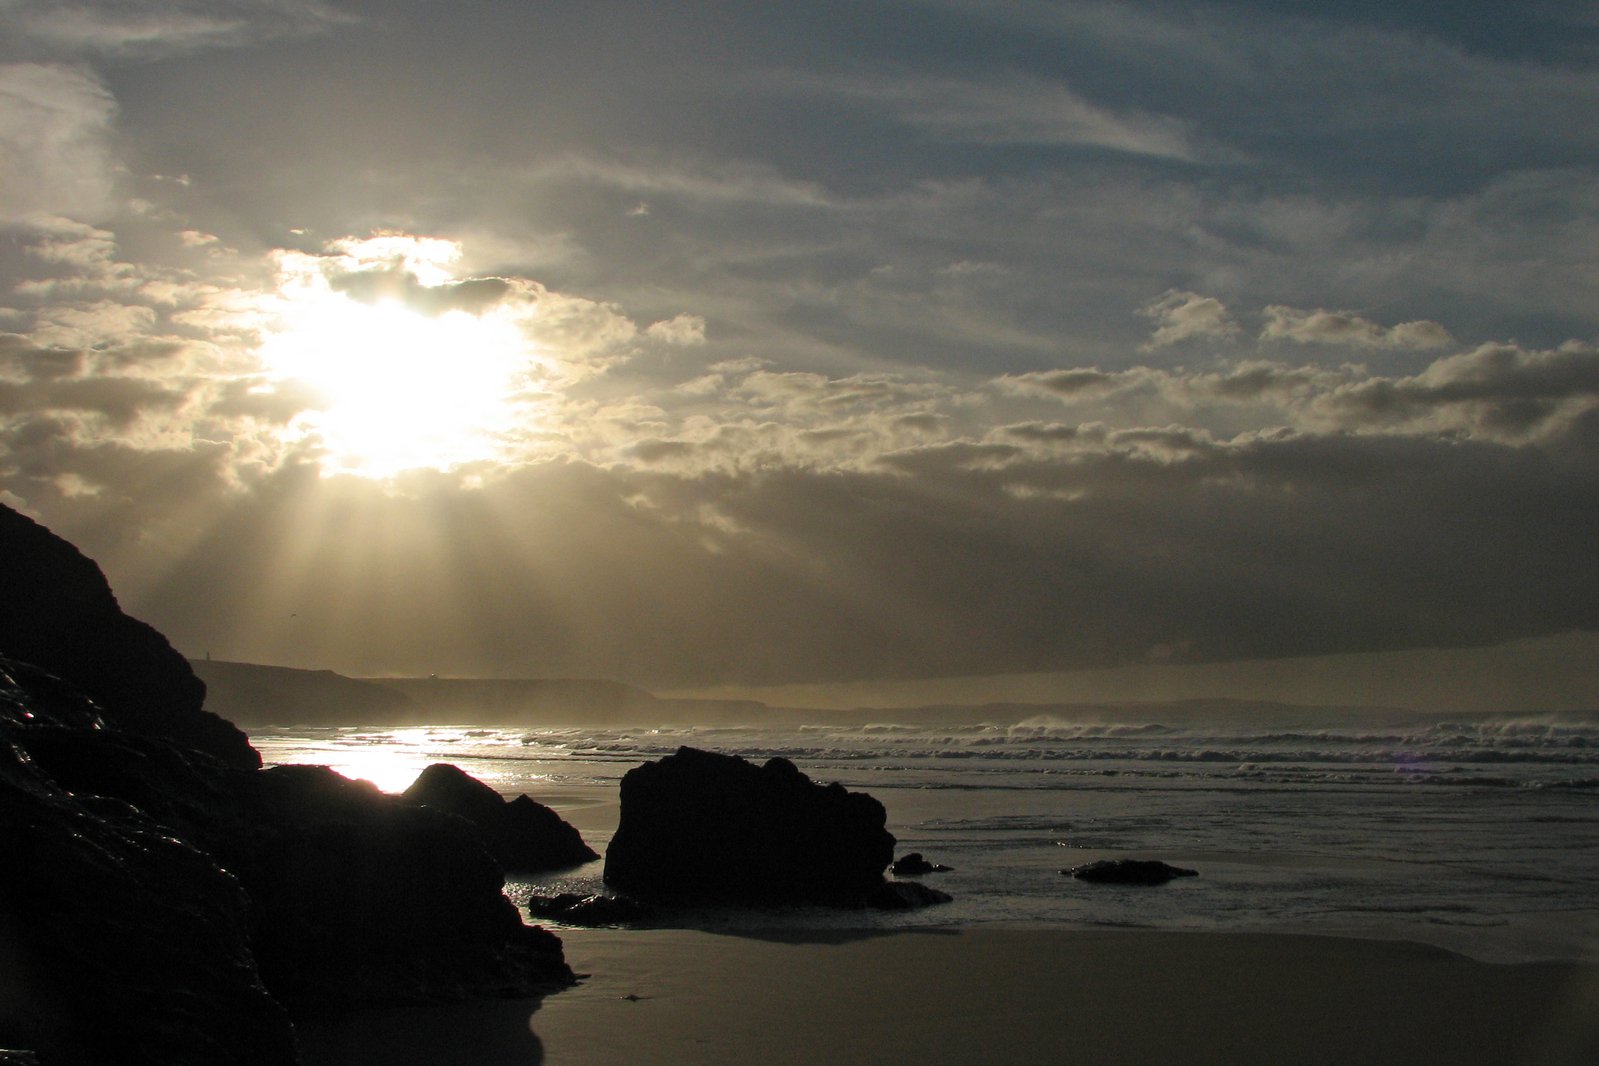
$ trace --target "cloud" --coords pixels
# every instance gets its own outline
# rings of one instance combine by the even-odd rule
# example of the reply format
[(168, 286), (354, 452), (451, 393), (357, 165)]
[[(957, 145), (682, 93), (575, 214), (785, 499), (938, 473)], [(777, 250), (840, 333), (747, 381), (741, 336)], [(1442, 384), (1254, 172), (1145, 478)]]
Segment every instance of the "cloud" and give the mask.
[(1077, 146), (1109, 149), (1136, 155), (1183, 160), (1194, 159), (1195, 151), (1187, 124), (1175, 118), (1128, 109), (1116, 110), (1093, 103), (1062, 81), (1017, 74), (984, 81), (929, 77), (830, 79), (794, 76), (779, 79), (779, 83), (808, 91), (871, 104), (893, 114), (898, 120), (949, 140), (991, 145)]
[(1092, 399), (1129, 387), (1136, 376), (1126, 372), (1108, 372), (1095, 368), (1072, 368), (1003, 376), (995, 381), (996, 386), (1003, 391), (1021, 394), (1032, 394), (1074, 399)]
[(117, 108), (110, 94), (94, 76), (76, 68), (46, 64), (16, 63), (0, 66), (0, 186), (0, 223), (19, 223), (60, 216), (94, 219), (110, 210), (114, 188), (113, 165), (107, 137)]
[(125, 377), (98, 376), (94, 377), (60, 377), (23, 385), (0, 384), (0, 416), (22, 413), (58, 415), (65, 412), (78, 412), (103, 416), (112, 430), (124, 430), (146, 413), (173, 410), (184, 402), (185, 395), (150, 380)]
[(1433, 321), (1414, 321), (1386, 327), (1351, 313), (1320, 310), (1308, 311), (1273, 304), (1263, 309), (1266, 322), (1260, 336), (1262, 340), (1289, 340), (1301, 343), (1315, 343), (1375, 349), (1423, 350), (1451, 346), (1455, 340), (1444, 327)]
[[(1070, 435), (1038, 426), (1016, 428), (1009, 444), (957, 441), (906, 447), (877, 469), (793, 466), (744, 471), (683, 465), (687, 442), (638, 440), (631, 462), (548, 461), (500, 473), (464, 493), (454, 475), (386, 486), (279, 471), (243, 496), (210, 492), (211, 525), (184, 540), (184, 565), (136, 597), (183, 646), (229, 647), (228, 654), (276, 661), (352, 663), (351, 669), (413, 671), (443, 661), (464, 672), (623, 676), (651, 685), (994, 673), (1140, 662), (1161, 646), (1198, 661), (1478, 643), (1599, 624), (1589, 533), (1599, 519), (1599, 471), (1562, 464), (1535, 450), (1415, 437), (1293, 434), (1222, 439), (1180, 428), (1080, 432), (1082, 448), (1057, 452), (1028, 438)], [(49, 506), (101, 531), (138, 527), (143, 500), (87, 498)], [(92, 480), (132, 455), (78, 457), (70, 466)], [(269, 621), (277, 604), (296, 603), (307, 632), (290, 634)], [(201, 469), (160, 457), (176, 479), (190, 486)], [(362, 566), (348, 566), (351, 544), (360, 544)], [(415, 628), (419, 610), (440, 624)]]
[(31, 257), (47, 262), (67, 265), (81, 273), (97, 276), (121, 271), (115, 260), (116, 247), (114, 234), (110, 231), (60, 218), (48, 218), (37, 221), (33, 227), (39, 231), (39, 237), (27, 246), (27, 252)]
[(109, 345), (147, 334), (156, 321), (155, 313), (148, 307), (104, 300), (88, 304), (60, 305), (45, 309), (38, 314), (32, 337), (35, 342), (44, 346), (64, 348), (86, 348)]
[(1599, 349), (1574, 340), (1551, 350), (1538, 350), (1505, 343), (1485, 344), (1465, 353), (1439, 358), (1414, 375), (1382, 375), (1360, 365), (1321, 366), (1252, 359), (1206, 369), (1134, 367), (1123, 371), (1077, 368), (1003, 376), (990, 382), (997, 393), (1043, 399), (1092, 412), (1097, 419), (1126, 421), (1154, 414), (1263, 431), (1283, 426), (1309, 433), (1343, 432), (1441, 435), (1511, 443), (1565, 438), (1581, 421), (1599, 411)]
[[(511, 268), (469, 272), (457, 241), (394, 232), (265, 257), (211, 255), (175, 222), (167, 244), (213, 274), (128, 265), (109, 230), (64, 224), (13, 250), (18, 261), (59, 281), (134, 278), (137, 290), (17, 293), (0, 342), (0, 487), (131, 579), (121, 593), (187, 647), (358, 671), (598, 674), (663, 685), (1026, 671), (1145, 661), (1153, 654), (1200, 660), (1471, 643), (1596, 624), (1589, 531), (1599, 514), (1599, 357), (1591, 343), (1473, 345), (1412, 372), (1335, 361), (1297, 364), (1241, 329), (1221, 301), (1176, 289), (1145, 306), (1157, 332), (1224, 341), (1195, 367), (1097, 364), (991, 371), (927, 366), (796, 363), (734, 317), (708, 335), (695, 311), (647, 324), (620, 302), (552, 288)], [(504, 316), (534, 362), (505, 453), (378, 481), (323, 475), (326, 449), (304, 417), (327, 404), (310, 381), (276, 380), (256, 358), (298, 283), (343, 311), (396, 304), (428, 319)], [(951, 284), (942, 248), (897, 275)], [(306, 620), (303, 636), (263, 622), (290, 609)]]
[[(657, 197), (676, 197), (690, 201), (808, 209), (837, 207), (823, 186), (816, 183), (795, 179), (766, 164), (739, 160), (724, 160), (712, 163), (697, 159), (661, 158), (644, 161), (610, 159), (588, 154), (570, 154), (561, 159), (532, 168), (525, 176), (534, 179), (576, 179), (585, 185), (598, 183), (636, 196), (641, 193)], [(655, 209), (650, 203), (634, 200), (626, 215), (636, 218), (648, 218)]]
[(1239, 327), (1232, 319), (1225, 305), (1217, 299), (1190, 292), (1173, 289), (1143, 305), (1139, 310), (1140, 315), (1156, 320), (1157, 326), (1143, 350), (1150, 350), (1175, 344), (1198, 337), (1229, 339), (1239, 334)]
[(649, 325), (645, 331), (646, 335), (663, 343), (678, 346), (692, 346), (705, 344), (706, 323), (702, 316), (684, 313), (667, 320), (658, 321)]
[(1511, 344), (1489, 344), (1461, 354), (1437, 360), (1418, 375), (1398, 378), (1370, 377), (1350, 382), (1313, 400), (1313, 410), (1348, 428), (1405, 427), (1462, 433), (1486, 439), (1516, 441), (1563, 434), (1599, 410), (1599, 349), (1574, 341), (1551, 351), (1530, 351)]
[(1244, 360), (1220, 371), (1194, 374), (1175, 391), (1188, 393), (1190, 399), (1211, 398), (1222, 401), (1243, 403), (1256, 402), (1273, 403), (1288, 407), (1301, 403), (1311, 397), (1347, 383), (1354, 372), (1352, 368), (1325, 368), (1308, 365), (1294, 365), (1264, 360)]
[(6, 14), (16, 33), (38, 45), (73, 55), (92, 54), (160, 56), (231, 45), (273, 36), (306, 34), (351, 21), (353, 17), (320, 0), (13, 0)]
[[(266, 294), (265, 300), (235, 291), (218, 291), (206, 301), (211, 315), (205, 319), (213, 328), (224, 329), (231, 323), (253, 328), (275, 329), (271, 315), (290, 308), (296, 298), (326, 290), (373, 306), (388, 301), (434, 318), (454, 312), (470, 316), (496, 315), (522, 333), (530, 354), (567, 381), (601, 372), (630, 358), (641, 329), (618, 305), (557, 292), (530, 278), (459, 275), (462, 246), (453, 240), (390, 231), (366, 238), (347, 237), (329, 241), (320, 253), (279, 249), (269, 254), (277, 273), (277, 295)], [(675, 336), (689, 336), (694, 316), (687, 316), (672, 327)]]

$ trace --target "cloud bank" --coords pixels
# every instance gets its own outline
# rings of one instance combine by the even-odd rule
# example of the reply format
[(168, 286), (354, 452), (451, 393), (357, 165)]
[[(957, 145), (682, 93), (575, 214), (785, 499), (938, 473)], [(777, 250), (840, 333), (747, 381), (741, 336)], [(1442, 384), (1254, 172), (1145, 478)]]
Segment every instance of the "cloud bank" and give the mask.
[[(1384, 374), (1354, 362), (1292, 363), (1268, 357), (1283, 338), (1268, 329), (1251, 342), (1219, 300), (1173, 291), (1141, 306), (1234, 353), (1200, 367), (1068, 367), (981, 379), (926, 370), (832, 374), (784, 369), (760, 358), (705, 363), (706, 319), (687, 312), (643, 326), (620, 307), (555, 291), (527, 276), (464, 274), (460, 245), (395, 233), (273, 254), (272, 289), (153, 283), (98, 230), (39, 233), (33, 258), (60, 283), (0, 346), (0, 480), (14, 501), (60, 519), (113, 564), (161, 575), (133, 587), (184, 644), (245, 658), (335, 662), (367, 672), (414, 671), (441, 661), (462, 672), (597, 673), (668, 685), (1021, 672), (1145, 662), (1205, 661), (1478, 643), (1599, 625), (1589, 534), (1599, 516), (1599, 349), (1579, 341), (1540, 351), (1500, 341), (1434, 357), (1413, 374)], [(530, 398), (493, 453), (383, 480), (328, 475), (317, 385), (257, 364), (309, 288), (345, 310), (395, 305), (426, 320), (506, 318)], [(1394, 336), (1448, 336), (1341, 315), (1338, 329), (1313, 326), (1325, 314), (1272, 305), (1259, 313), (1267, 323), (1310, 323), (1318, 344), (1356, 357)], [(158, 529), (166, 564), (133, 566)], [(436, 387), (423, 402), (458, 403)]]
[(1497, 9), (1491, 24), (1438, 4), (986, 3), (617, 6), (600, 34), (585, 7), (478, 2), (367, 7), (307, 0), (0, 4), (0, 498), (30, 510), (105, 562), (124, 602), (198, 653), (373, 673), (597, 674), (670, 685), (988, 673), (1477, 643), (1598, 626), (1590, 542), (1595, 525), (1599, 78), (1592, 16), (1568, 2)]

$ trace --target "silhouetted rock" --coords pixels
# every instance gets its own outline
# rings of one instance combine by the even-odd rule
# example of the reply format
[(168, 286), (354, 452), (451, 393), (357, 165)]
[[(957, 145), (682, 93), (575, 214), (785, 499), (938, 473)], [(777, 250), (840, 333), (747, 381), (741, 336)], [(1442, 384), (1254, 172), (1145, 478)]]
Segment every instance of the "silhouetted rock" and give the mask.
[(632, 769), (621, 779), (621, 821), (606, 853), (605, 882), (641, 898), (746, 903), (816, 903), (855, 906), (882, 883), (882, 873), (893, 857), (894, 837), (886, 831), (884, 806), (867, 794), (847, 792), (841, 784), (816, 785), (785, 758), (773, 758), (760, 767), (742, 758), (682, 747), (674, 755)]
[(284, 1002), (297, 1014), (363, 1004), (482, 995), (534, 995), (572, 983), (558, 937), (526, 925), (502, 892), (503, 874), (472, 826), (456, 816), (390, 796), (322, 767), (294, 766), (243, 772), (157, 738), (74, 725), (94, 718), (92, 705), (67, 706), (49, 682), (37, 701), (27, 680), (44, 676), (0, 660), (0, 943), (15, 939), (25, 972), (7, 974), (24, 994), (0, 998), (0, 1040), (50, 1051), (49, 1063), (285, 1063), (293, 1061)]
[(162, 737), (212, 755), (235, 767), (258, 767), (261, 760), (242, 732), (225, 720), (202, 710), (206, 687), (158, 631), (124, 614), (99, 567), (67, 542), (13, 509), (0, 507), (0, 655), (40, 668), (84, 692), (119, 729)]
[(573, 867), (600, 857), (582, 841), (579, 832), (554, 811), (523, 794), (508, 803), (493, 788), (473, 778), (453, 765), (440, 763), (428, 766), (402, 795), (406, 800), (443, 810), (466, 819), (477, 827), (491, 852), (506, 870), (537, 872)]
[(870, 892), (864, 901), (868, 907), (883, 910), (906, 910), (950, 902), (954, 898), (949, 894), (929, 887), (915, 881), (885, 881)]
[(558, 938), (544, 930), (527, 928), (503, 892), (504, 875), (477, 835), (456, 816), (385, 794), (365, 782), (353, 781), (321, 766), (280, 766), (252, 775), (243, 792), (247, 824), (239, 838), (238, 869), (258, 913), (256, 955), (268, 986), (298, 1009), (426, 999), (442, 995), (531, 994), (571, 983)]
[(1119, 859), (1097, 861), (1060, 871), (1088, 882), (1140, 885), (1159, 885), (1176, 878), (1198, 876), (1197, 871), (1172, 866), (1160, 861)]
[(171, 746), (148, 738), (80, 728), (95, 710), (81, 699), (77, 707), (65, 706), (56, 681), (35, 689), (38, 673), (0, 660), (0, 816), (0, 942), (6, 952), (0, 1010), (0, 1045), (34, 1049), (52, 1066), (124, 1063), (130, 1066), (224, 1063), (240, 1066), (284, 1066), (297, 1060), (289, 1017), (263, 986), (252, 960), (246, 898), (237, 880), (212, 858), (129, 802), (96, 794), (74, 794), (62, 786), (31, 753), (49, 745), (52, 765), (69, 761), (68, 742), (74, 734), (95, 744), (94, 763), (113, 762), (117, 740), (128, 740), (128, 755)]
[(296, 1060), (289, 1014), (336, 1005), (491, 994), (535, 995), (574, 981), (555, 935), (526, 925), (502, 892), (503, 873), (473, 826), (458, 816), (388, 795), (317, 766), (258, 770), (259, 758), (236, 728), (198, 709), (203, 688), (158, 633), (122, 614), (95, 565), (40, 527), (0, 507), (0, 654), (26, 654), (32, 663), (0, 658), (0, 1045), (35, 1050), (48, 1066), (85, 1064), (278, 1066)]
[(653, 919), (655, 914), (653, 908), (627, 897), (600, 895), (582, 895), (575, 893), (563, 893), (553, 896), (531, 896), (526, 904), (530, 917), (560, 921), (568, 924), (584, 926), (616, 926), (633, 924)]
[(929, 862), (919, 853), (909, 853), (894, 861), (892, 871), (897, 877), (912, 876), (919, 876), (937, 872), (948, 872), (952, 867)]

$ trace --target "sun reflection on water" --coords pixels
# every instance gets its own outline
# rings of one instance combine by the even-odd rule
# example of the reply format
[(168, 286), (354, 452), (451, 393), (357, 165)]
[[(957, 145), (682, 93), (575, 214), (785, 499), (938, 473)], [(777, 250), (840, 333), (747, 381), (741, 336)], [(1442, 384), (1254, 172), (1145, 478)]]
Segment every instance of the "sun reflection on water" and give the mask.
[(440, 762), (460, 763), (475, 778), (495, 788), (507, 776), (502, 770), (483, 764), (483, 745), (502, 746), (512, 742), (507, 738), (486, 736), (482, 730), (421, 727), (374, 731), (348, 729), (308, 742), (303, 738), (281, 745), (275, 737), (261, 736), (251, 738), (268, 765), (297, 764), (323, 765), (348, 778), (368, 781), (385, 793), (400, 793), (410, 786), (427, 766)]

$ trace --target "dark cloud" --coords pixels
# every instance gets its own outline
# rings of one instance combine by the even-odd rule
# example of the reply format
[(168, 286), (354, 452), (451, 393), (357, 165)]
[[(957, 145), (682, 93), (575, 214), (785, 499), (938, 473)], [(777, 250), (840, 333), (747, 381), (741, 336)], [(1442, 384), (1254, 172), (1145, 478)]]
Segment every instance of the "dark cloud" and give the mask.
[(502, 278), (483, 277), (432, 286), (423, 285), (414, 274), (399, 266), (386, 269), (369, 269), (335, 273), (330, 280), (332, 288), (370, 304), (386, 299), (395, 301), (424, 314), (437, 315), (452, 311), (479, 313), (495, 305), (513, 291), (512, 283)]
[(1102, 424), (1084, 425), (1070, 425), (1059, 423), (1041, 423), (1035, 422), (1002, 427), (998, 432), (1003, 435), (1034, 444), (1061, 445), (1074, 445), (1085, 442), (1099, 442), (1105, 438), (1105, 429)]
[(1286, 399), (1305, 395), (1320, 387), (1324, 387), (1329, 378), (1336, 380), (1342, 376), (1307, 366), (1295, 366), (1263, 361), (1248, 361), (1217, 374), (1206, 375), (1200, 379), (1199, 388), (1222, 398), (1243, 401), (1266, 399)]
[(1263, 340), (1285, 339), (1303, 343), (1319, 343), (1367, 348), (1428, 349), (1448, 347), (1454, 340), (1445, 328), (1435, 322), (1421, 321), (1385, 327), (1350, 312), (1306, 311), (1280, 306), (1270, 306), (1264, 312), (1266, 323), (1261, 335)]
[(689, 442), (654, 439), (643, 439), (629, 446), (628, 451), (641, 462), (650, 464), (691, 455), (696, 451), (696, 447)]
[(1473, 351), (1433, 362), (1422, 374), (1402, 379), (1368, 379), (1343, 385), (1318, 401), (1323, 408), (1348, 425), (1415, 422), (1419, 420), (1443, 418), (1459, 428), (1479, 427), (1494, 432), (1526, 435), (1563, 415), (1570, 417), (1599, 406), (1599, 349), (1572, 343), (1554, 351), (1534, 352), (1511, 345), (1485, 345)]
[(1005, 390), (1019, 392), (1037, 391), (1068, 397), (1101, 394), (1121, 386), (1128, 381), (1127, 375), (1108, 373), (1095, 368), (1076, 368), (1062, 370), (1044, 371), (1001, 378), (998, 383)]
[(133, 378), (97, 377), (93, 378), (59, 378), (21, 385), (0, 383), (0, 416), (31, 412), (81, 412), (105, 416), (112, 429), (124, 429), (144, 414), (175, 409), (184, 402), (186, 395), (155, 381)]
[(137, 601), (184, 645), (242, 657), (414, 672), (443, 663), (465, 673), (602, 673), (659, 685), (994, 673), (1139, 662), (1179, 647), (1193, 661), (1484, 643), (1599, 624), (1590, 532), (1599, 516), (1596, 467), (1510, 446), (1388, 437), (1294, 437), (1227, 444), (1177, 430), (1112, 435), (1095, 451), (1054, 458), (1019, 447), (952, 445), (901, 452), (879, 473), (786, 469), (744, 474), (654, 474), (646, 467), (540, 464), (461, 493), (454, 479), (423, 479), (397, 492), (372, 483), (280, 473), (243, 498), (214, 491), (204, 525), (164, 580), (138, 588)]
[(299, 414), (325, 406), (328, 400), (310, 386), (295, 381), (273, 382), (249, 378), (239, 378), (220, 382), (206, 412), (211, 416), (220, 419), (244, 418), (257, 419), (285, 425)]
[(14, 334), (0, 334), (0, 369), (22, 380), (47, 380), (81, 375), (87, 366), (87, 353), (80, 349), (68, 349), (36, 346), (26, 337)]

